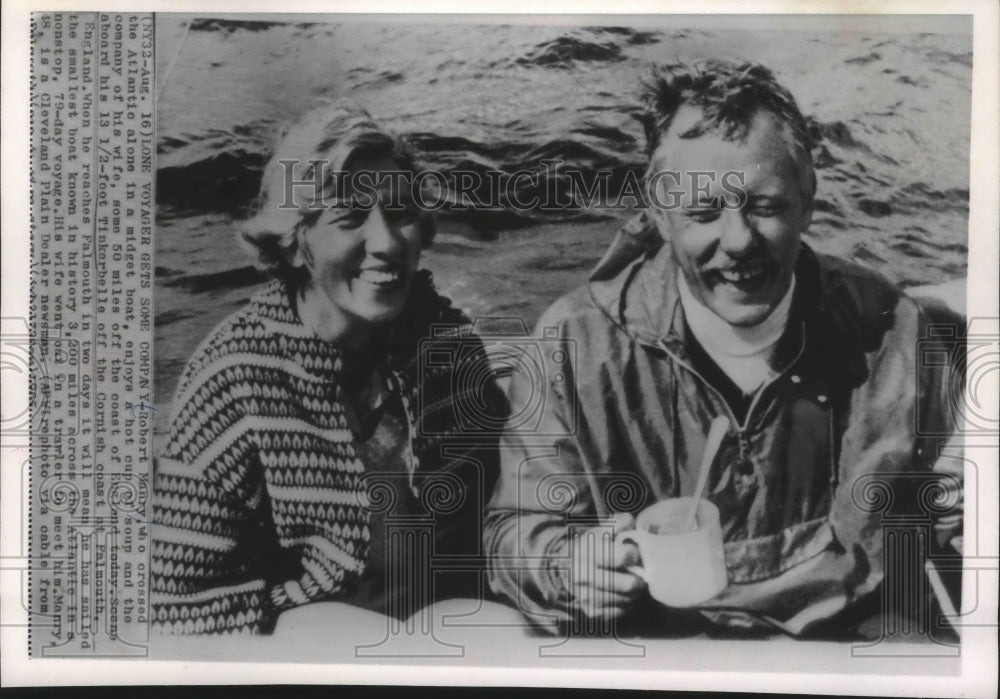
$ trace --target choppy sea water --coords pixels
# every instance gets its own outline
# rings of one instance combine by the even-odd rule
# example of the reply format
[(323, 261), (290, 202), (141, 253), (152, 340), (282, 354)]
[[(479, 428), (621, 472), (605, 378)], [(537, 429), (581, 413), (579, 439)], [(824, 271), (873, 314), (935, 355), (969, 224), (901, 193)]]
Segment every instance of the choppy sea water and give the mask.
[[(821, 138), (815, 153), (819, 183), (814, 218), (806, 239), (815, 247), (872, 266), (904, 286), (943, 283), (966, 275), (968, 232), (971, 36), (959, 34), (892, 34), (663, 30), (652, 28), (497, 25), (238, 22), (157, 15), (158, 142), (156, 296), (156, 395), (159, 406), (168, 405), (178, 374), (194, 347), (220, 319), (244, 303), (262, 281), (236, 243), (235, 232), (258, 188), (260, 173), (280, 128), (325, 98), (349, 94), (413, 145), (423, 164), (443, 171), (538, 168), (541, 160), (554, 157), (583, 172), (610, 171), (615, 181), (644, 168), (642, 129), (636, 119), (640, 76), (651, 63), (707, 57), (760, 60), (792, 91)], [(557, 296), (579, 283), (602, 254), (626, 210), (564, 210), (554, 213), (494, 210), (443, 218), (439, 237), (423, 259), (441, 289), (472, 315), (521, 315), (529, 325)], [(158, 410), (157, 431), (162, 431), (167, 410)]]

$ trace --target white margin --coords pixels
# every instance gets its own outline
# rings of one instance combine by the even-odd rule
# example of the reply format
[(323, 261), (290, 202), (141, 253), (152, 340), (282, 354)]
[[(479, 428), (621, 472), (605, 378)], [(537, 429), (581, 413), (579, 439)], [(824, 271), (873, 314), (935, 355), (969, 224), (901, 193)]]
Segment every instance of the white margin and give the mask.
[[(4, 685), (187, 684), (239, 683), (244, 684), (412, 684), (643, 688), (927, 696), (997, 696), (997, 571), (981, 574), (980, 594), (985, 586), (994, 597), (991, 609), (981, 603), (974, 620), (991, 626), (965, 628), (961, 677), (941, 676), (750, 673), (725, 672), (728, 643), (719, 646), (719, 672), (706, 673), (617, 670), (498, 668), (456, 667), (399, 667), (387, 674), (383, 665), (260, 664), (121, 660), (27, 659), (25, 617), (16, 573), (0, 570), (0, 675)], [(670, 14), (701, 15), (683, 19), (687, 26), (713, 22), (712, 14), (800, 14), (786, 23), (802, 29), (812, 23), (854, 25), (876, 32), (871, 15), (916, 14), (974, 15), (974, 44), (970, 184), (968, 317), (988, 319), (980, 331), (997, 334), (1000, 244), (1000, 6), (993, 0), (924, 1), (788, 0), (727, 1), (677, 0), (669, 3)], [(2, 317), (28, 316), (28, 97), (29, 11), (137, 11), (206, 13), (205, 0), (50, 0), (46, 2), (4, 1), (2, 7), (2, 172), (0, 178), (2, 197)], [(577, 0), (567, 3), (551, 0), (488, 1), (477, 3), (477, 12), (495, 14), (528, 13), (521, 21), (574, 24), (585, 15), (654, 14), (667, 7), (652, 0), (616, 2), (611, 14), (606, 0)], [(210, 4), (211, 13), (260, 13), (279, 6), (282, 13), (413, 13), (412, 1), (222, 0)], [(995, 441), (969, 441), (987, 448), (976, 449), (981, 503), (967, 497), (967, 522), (979, 521), (979, 555), (998, 555), (997, 449)], [(20, 458), (4, 448), (0, 473), (0, 557), (20, 555), (22, 536)], [(459, 14), (469, 6), (457, 0), (423, 0), (420, 14)], [(7, 380), (1, 388), (6, 399), (26, 400), (27, 385)], [(984, 395), (998, 395), (995, 373), (992, 387), (984, 387)], [(834, 14), (870, 15), (863, 18), (833, 19)], [(800, 644), (794, 654), (810, 651)], [(748, 650), (755, 644), (743, 643), (738, 648)], [(985, 409), (998, 410), (995, 401)]]

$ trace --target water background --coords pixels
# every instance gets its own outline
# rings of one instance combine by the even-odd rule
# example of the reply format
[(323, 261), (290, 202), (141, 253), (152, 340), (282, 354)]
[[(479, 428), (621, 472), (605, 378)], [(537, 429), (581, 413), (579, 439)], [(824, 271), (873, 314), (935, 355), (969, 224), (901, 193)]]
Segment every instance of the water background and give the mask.
[[(817, 248), (869, 265), (905, 287), (958, 280), (966, 274), (968, 229), (971, 42), (969, 33), (919, 33), (841, 32), (682, 29), (651, 26), (612, 27), (440, 24), (427, 17), (420, 23), (249, 22), (157, 14), (158, 147), (155, 368), (158, 435), (162, 435), (178, 373), (194, 349), (215, 324), (246, 301), (261, 283), (234, 234), (258, 188), (260, 172), (279, 129), (325, 98), (348, 94), (413, 144), (424, 164), (446, 170), (459, 167), (513, 171), (556, 157), (582, 171), (611, 170), (616, 178), (645, 166), (641, 128), (636, 119), (640, 75), (650, 63), (706, 57), (759, 60), (773, 69), (823, 136), (817, 150), (818, 196), (807, 241)], [(519, 315), (530, 325), (555, 298), (582, 281), (608, 245), (625, 210), (520, 215), (507, 210), (444, 218), (435, 244), (422, 258), (441, 290), (472, 315)]]

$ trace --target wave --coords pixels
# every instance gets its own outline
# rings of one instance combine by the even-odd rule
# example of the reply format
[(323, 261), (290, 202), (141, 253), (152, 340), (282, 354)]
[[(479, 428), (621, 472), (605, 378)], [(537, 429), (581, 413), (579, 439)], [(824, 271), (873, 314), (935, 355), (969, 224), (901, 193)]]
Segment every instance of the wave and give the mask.
[(195, 293), (223, 288), (232, 289), (252, 286), (262, 283), (269, 278), (266, 273), (252, 265), (247, 265), (215, 272), (196, 274), (184, 274), (168, 268), (157, 267), (156, 272), (157, 283), (164, 287), (178, 288)]
[[(348, 92), (386, 118), (411, 144), (421, 165), (449, 177), (459, 171), (473, 172), (484, 184), (472, 189), (471, 207), (453, 210), (462, 201), (455, 191), (441, 191), (439, 218), (469, 240), (492, 241), (503, 232), (546, 223), (619, 219), (633, 202), (615, 200), (614, 193), (641, 179), (646, 163), (642, 130), (634, 118), (641, 110), (633, 90), (622, 91), (626, 74), (632, 87), (643, 65), (663, 59), (667, 44), (682, 56), (729, 48), (729, 36), (684, 30), (647, 31), (622, 26), (556, 27), (536, 32), (499, 28), (427, 29), (427, 53), (400, 53), (391, 41), (394, 29), (358, 26), (342, 33), (354, 42), (387, 41), (379, 56), (345, 50), (341, 84), (322, 71), (299, 80), (273, 84), (273, 108), (262, 121), (233, 123), (234, 110), (219, 110), (224, 119), (173, 118), (177, 129), (161, 132), (158, 144), (158, 221), (168, 222), (205, 213), (240, 219), (249, 213), (280, 122), (293, 119), (322, 95)], [(841, 247), (837, 234), (864, 235), (866, 230), (884, 230), (904, 246), (895, 253), (900, 258), (910, 244), (937, 251), (931, 241), (911, 241), (899, 235), (912, 222), (942, 231), (950, 247), (939, 252), (960, 257), (968, 208), (968, 184), (953, 176), (939, 178), (925, 167), (931, 158), (945, 162), (938, 172), (961, 172), (965, 161), (954, 147), (929, 154), (925, 111), (933, 104), (921, 90), (942, 89), (934, 71), (946, 68), (956, 80), (966, 79), (971, 56), (963, 39), (883, 37), (822, 44), (849, 47), (836, 58), (835, 71), (864, 72), (882, 90), (871, 99), (833, 99), (821, 85), (796, 96), (813, 112), (808, 121), (820, 185), (813, 227), (817, 235)], [(191, 30), (202, 34), (206, 57), (234, 66), (237, 56), (218, 49), (234, 43), (225, 35), (239, 31), (264, 33), (275, 26), (274, 39), (291, 48), (317, 44), (297, 28), (312, 25), (215, 19), (192, 22)], [(532, 174), (498, 195), (490, 190), (489, 175), (525, 172)], [(600, 176), (610, 197), (603, 209), (585, 195)], [(551, 210), (513, 205), (538, 198), (554, 204)], [(225, 66), (203, 77), (209, 81), (225, 81)], [(408, 46), (410, 28), (395, 37)], [(547, 169), (543, 161), (559, 161), (558, 170)], [(180, 284), (197, 286), (203, 282), (191, 277)], [(294, 52), (276, 62), (293, 64)], [(436, 31), (446, 40), (435, 45)]]
[(595, 138), (608, 143), (618, 148), (631, 150), (635, 146), (637, 142), (635, 137), (615, 127), (602, 125), (593, 122), (589, 122), (576, 128), (572, 129), (571, 133), (573, 133)]
[[(507, 225), (519, 227), (545, 221), (582, 220), (588, 214), (575, 205), (566, 172), (570, 170), (587, 189), (599, 176), (606, 177), (609, 191), (620, 191), (629, 178), (640, 178), (646, 164), (637, 130), (629, 131), (633, 109), (627, 107), (600, 109), (592, 106), (570, 124), (562, 138), (547, 138), (538, 126), (514, 119), (497, 126), (497, 136), (489, 140), (425, 131), (403, 133), (424, 167), (440, 172), (449, 183), (457, 171), (473, 172), (480, 184), (472, 190), (472, 201), (489, 204), (455, 214), (456, 219), (474, 223), (478, 216), (486, 232)], [(163, 135), (158, 144), (157, 190), (161, 221), (206, 212), (227, 213), (238, 219), (246, 215), (260, 188), (260, 180), (278, 124), (268, 119), (223, 129), (212, 129), (200, 134)], [(888, 156), (875, 152), (845, 121), (823, 121), (810, 117), (808, 123), (814, 143), (814, 165), (832, 183), (853, 183), (852, 208), (868, 217), (885, 218), (899, 212), (918, 213), (931, 207), (964, 213), (968, 207), (968, 190), (960, 188), (937, 189), (919, 180), (894, 187), (892, 178), (879, 175), (864, 162), (896, 163)], [(510, 192), (498, 197), (489, 177), (510, 177), (516, 173), (532, 173), (533, 177), (522, 177), (514, 190), (518, 201), (531, 201), (553, 192), (559, 211), (502, 211), (511, 207)], [(827, 198), (816, 201), (816, 210), (834, 218), (844, 216), (847, 209)], [(441, 194), (445, 205), (459, 201), (455, 192), (446, 191)], [(872, 196), (872, 191), (888, 191), (888, 195)], [(591, 213), (597, 218), (608, 212)]]
[(312, 28), (317, 23), (307, 22), (292, 23), (281, 21), (249, 20), (241, 20), (214, 18), (199, 18), (191, 21), (188, 31), (206, 32), (233, 33), (239, 30), (254, 32), (266, 31), (276, 27), (293, 26), (299, 28)]
[[(465, 201), (453, 190), (440, 192), (440, 215), (476, 227), (485, 239), (506, 227), (514, 229), (545, 222), (597, 220), (615, 215), (606, 208), (616, 203), (615, 193), (625, 191), (630, 181), (640, 181), (646, 164), (639, 139), (616, 122), (626, 110), (614, 110), (607, 120), (587, 117), (568, 130), (564, 138), (544, 139), (534, 127), (518, 121), (508, 122), (500, 132), (521, 138), (486, 140), (423, 131), (403, 134), (424, 166), (442, 174), (452, 184), (457, 171), (469, 172), (478, 178), (478, 186), (466, 191)], [(268, 142), (277, 125), (266, 120), (222, 130), (215, 129), (196, 135), (165, 136), (160, 139), (157, 187), (161, 221), (205, 212), (226, 213), (237, 219), (245, 217), (259, 190), (261, 174), (269, 156)], [(810, 118), (816, 168), (829, 182), (854, 184), (847, 205), (831, 195), (816, 200), (815, 209), (829, 220), (841, 219), (855, 211), (869, 218), (886, 218), (898, 213), (919, 213), (931, 208), (967, 212), (969, 190), (958, 188), (936, 189), (918, 180), (899, 187), (868, 169), (858, 157), (888, 158), (872, 151), (844, 121), (823, 122)], [(587, 210), (590, 202), (578, 200), (580, 189), (590, 190), (601, 176), (610, 199), (604, 202), (605, 210)], [(545, 201), (555, 205), (548, 210), (516, 206), (516, 202)], [(496, 181), (508, 182), (515, 173), (522, 173), (515, 186), (497, 193)], [(461, 200), (472, 205), (467, 210), (453, 210)], [(885, 190), (887, 194), (873, 197), (873, 192)]]
[(238, 217), (243, 216), (259, 191), (262, 172), (267, 159), (263, 153), (238, 149), (212, 155), (183, 166), (166, 166), (158, 169), (156, 182), (158, 203), (161, 208), (158, 212), (161, 218), (171, 218), (209, 211), (230, 213)]
[[(589, 30), (597, 34), (609, 34), (617, 37), (621, 37), (626, 44), (633, 45), (646, 45), (659, 43), (663, 37), (662, 32), (652, 31), (642, 31), (627, 27), (615, 26), (609, 26), (607, 27), (593, 27)], [(681, 36), (676, 36), (676, 33), (672, 34), (672, 38), (686, 38), (687, 32), (680, 32)]]
[(157, 213), (162, 217), (170, 218), (204, 212), (223, 212), (240, 215), (258, 194), (263, 169), (268, 159), (268, 151), (278, 124), (271, 120), (258, 120), (247, 124), (234, 126), (231, 130), (210, 129), (200, 134), (183, 133), (177, 136), (163, 136), (158, 140), (157, 155), (157, 201), (161, 208)]
[[(484, 203), (473, 211), (451, 212), (459, 220), (481, 219), (486, 231), (505, 226), (519, 227), (545, 221), (586, 220), (605, 213), (589, 214), (574, 204), (565, 170), (589, 184), (599, 172), (606, 173), (609, 188), (621, 187), (627, 177), (641, 175), (644, 165), (634, 136), (609, 123), (587, 119), (562, 138), (546, 139), (521, 124), (512, 124), (511, 135), (520, 135), (522, 139), (497, 139), (490, 142), (429, 132), (402, 133), (424, 167), (439, 172), (447, 183), (455, 184), (455, 172), (470, 172), (480, 184), (471, 191), (472, 201)], [(270, 156), (269, 135), (277, 131), (273, 122), (262, 121), (225, 130), (214, 129), (198, 135), (163, 136), (158, 143), (159, 164), (157, 179), (158, 214), (161, 222), (201, 213), (227, 213), (237, 219), (245, 217), (259, 192), (262, 172)], [(557, 202), (559, 211), (518, 210), (511, 197), (521, 202), (540, 200)], [(456, 191), (441, 192), (443, 206), (459, 201)]]
[(593, 62), (621, 62), (626, 58), (618, 44), (614, 42), (594, 42), (571, 36), (562, 36), (550, 41), (539, 44), (529, 54), (513, 61), (516, 65), (530, 67), (551, 67), (565, 69), (571, 67), (576, 61)]
[(852, 148), (869, 150), (867, 146), (857, 139), (848, 125), (842, 121), (823, 122), (813, 117), (807, 117), (807, 124), (810, 130), (814, 143), (819, 144), (824, 143), (843, 148)]
[(402, 73), (393, 71), (382, 71), (370, 77), (366, 77), (373, 72), (371, 69), (360, 67), (347, 72), (345, 77), (350, 81), (353, 88), (357, 89), (366, 88), (364, 89), (381, 88), (391, 84), (403, 81), (405, 76)]
[(850, 65), (866, 65), (883, 59), (880, 53), (872, 51), (871, 53), (861, 56), (850, 58), (845, 60), (844, 63)]
[(931, 208), (939, 210), (948, 209), (959, 212), (967, 212), (970, 193), (968, 189), (960, 188), (936, 189), (923, 182), (913, 182), (898, 189), (891, 199), (893, 206), (902, 211), (915, 212)]
[[(500, 167), (507, 159), (522, 157), (532, 149), (530, 142), (520, 142), (508, 140), (498, 140), (491, 143), (486, 143), (464, 137), (425, 132), (405, 133), (405, 140), (426, 160), (441, 162), (452, 162), (464, 159), (478, 160), (485, 159), (491, 166)], [(515, 124), (513, 128), (521, 128)]]

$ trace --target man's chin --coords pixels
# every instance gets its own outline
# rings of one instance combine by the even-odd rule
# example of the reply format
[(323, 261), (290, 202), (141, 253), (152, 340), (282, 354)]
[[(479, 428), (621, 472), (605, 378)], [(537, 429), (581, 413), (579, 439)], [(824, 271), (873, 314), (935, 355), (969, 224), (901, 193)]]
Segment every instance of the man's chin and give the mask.
[(757, 325), (765, 320), (771, 312), (773, 305), (766, 302), (755, 303), (749, 302), (736, 303), (729, 300), (712, 300), (711, 311), (731, 325), (737, 327), (751, 327)]
[(775, 277), (769, 277), (766, 281), (750, 291), (739, 290), (724, 284), (716, 284), (710, 293), (708, 305), (714, 313), (733, 326), (744, 327), (756, 325), (765, 320), (780, 300), (780, 296), (775, 293), (776, 281)]

